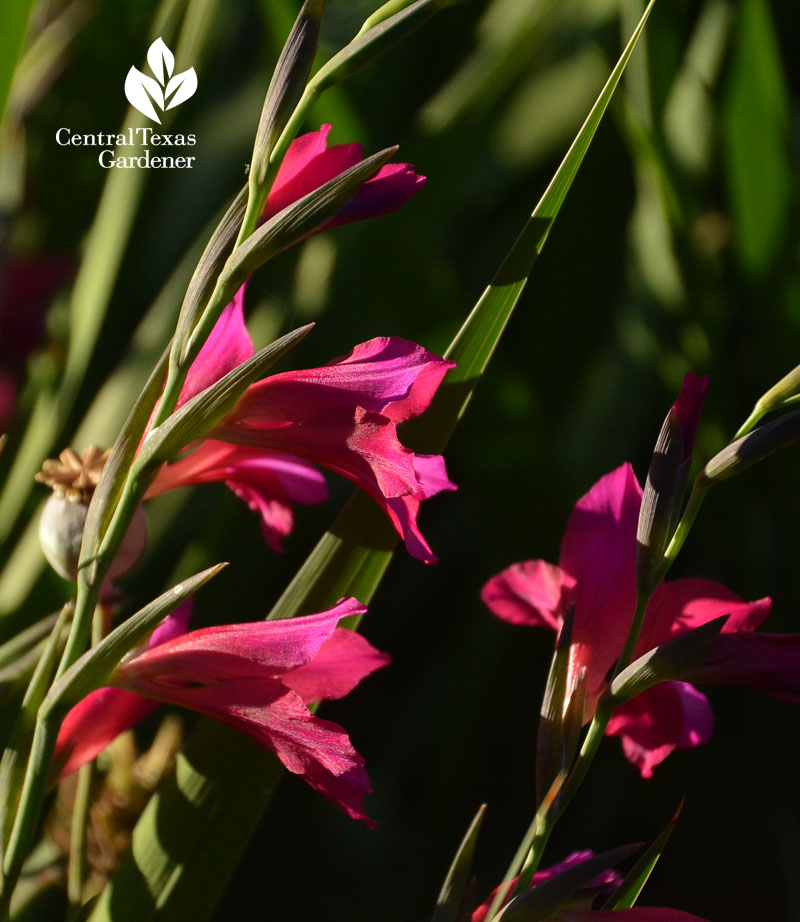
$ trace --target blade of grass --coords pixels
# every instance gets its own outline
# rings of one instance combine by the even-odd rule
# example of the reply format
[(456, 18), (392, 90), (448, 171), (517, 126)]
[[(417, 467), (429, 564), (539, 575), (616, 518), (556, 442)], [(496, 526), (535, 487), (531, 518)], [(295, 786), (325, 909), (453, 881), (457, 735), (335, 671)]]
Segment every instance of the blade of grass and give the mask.
[(602, 906), (603, 910), (620, 910), (633, 907), (661, 855), (678, 820), (683, 806), (682, 800), (677, 811), (659, 835), (648, 847), (625, 877), (620, 885)]
[(16, 0), (16, 2), (5, 3), (0, 6), (0, 123), (2, 120), (17, 62), (21, 53), (30, 14), (33, 4), (33, 0)]

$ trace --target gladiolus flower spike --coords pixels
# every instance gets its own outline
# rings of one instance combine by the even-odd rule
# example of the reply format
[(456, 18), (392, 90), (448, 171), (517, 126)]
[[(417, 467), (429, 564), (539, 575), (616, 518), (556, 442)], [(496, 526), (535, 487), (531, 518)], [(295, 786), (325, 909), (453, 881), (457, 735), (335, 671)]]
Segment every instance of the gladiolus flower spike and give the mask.
[[(622, 883), (622, 876), (613, 869), (601, 874), (572, 896), (563, 907), (552, 916), (547, 916), (554, 922), (645, 922), (706, 922), (698, 917), (676, 910), (664, 908), (640, 907), (612, 912), (593, 911), (591, 907), (600, 895), (612, 892)], [(593, 857), (593, 852), (586, 850), (572, 853), (565, 859), (552, 867), (536, 872), (533, 877), (531, 885), (533, 887), (555, 878), (562, 873), (580, 865)], [(497, 889), (472, 913), (471, 922), (485, 922)]]
[(62, 724), (56, 744), (55, 759), (61, 779), (92, 759), (119, 734), (137, 723), (163, 703), (193, 710), (234, 727), (274, 753), (284, 766), (334, 802), (352, 817), (374, 825), (363, 809), (363, 797), (372, 791), (364, 762), (341, 727), (310, 714), (308, 703), (344, 697), (369, 674), (390, 662), (388, 656), (373, 648), (361, 635), (336, 626), (341, 618), (365, 613), (367, 609), (354, 599), (343, 599), (331, 610), (290, 620), (266, 621), (213, 627), (185, 633), (191, 608), (182, 605), (154, 631), (148, 648), (123, 661), (113, 673), (110, 686), (95, 690), (70, 710)]
[[(583, 720), (589, 720), (607, 683), (607, 675), (622, 651), (633, 617), (636, 600), (636, 537), (642, 490), (629, 463), (604, 476), (576, 505), (566, 527), (558, 566), (537, 559), (516, 564), (489, 580), (482, 592), (483, 600), (496, 616), (516, 624), (545, 627), (558, 631), (568, 607), (575, 606), (568, 691), (584, 670), (586, 675), (587, 705)], [(720, 583), (702, 579), (683, 579), (661, 583), (652, 595), (634, 653), (635, 657), (714, 619), (729, 616), (705, 662), (684, 676), (688, 679), (718, 684), (745, 685), (800, 704), (800, 636), (754, 634), (771, 609), (770, 598), (745, 602)], [(687, 681), (662, 681), (616, 709), (605, 732), (620, 737), (625, 755), (646, 776), (676, 748), (689, 748), (708, 741), (713, 729), (713, 713), (705, 696)]]
[[(333, 470), (361, 486), (379, 503), (413, 556), (431, 564), (437, 560), (416, 524), (420, 502), (444, 490), (454, 490), (441, 456), (416, 454), (398, 442), (396, 425), (425, 411), (452, 364), (412, 343), (396, 337), (373, 339), (354, 348), (351, 353), (320, 368), (278, 374), (251, 385), (236, 409), (191, 454), (160, 469), (147, 495), (152, 497), (177, 486), (222, 481), (261, 516), (264, 539), (276, 552), (293, 527), (292, 503), (313, 504), (324, 502), (329, 492), (317, 465)], [(329, 125), (295, 140), (284, 158), (262, 216), (268, 218), (361, 160), (361, 147), (355, 143), (327, 148)], [(244, 324), (244, 285), (224, 311), (191, 367), (177, 403), (177, 409), (253, 355), (253, 346)], [(381, 215), (397, 209), (421, 189), (425, 181), (407, 164), (390, 164), (382, 168), (325, 227)]]

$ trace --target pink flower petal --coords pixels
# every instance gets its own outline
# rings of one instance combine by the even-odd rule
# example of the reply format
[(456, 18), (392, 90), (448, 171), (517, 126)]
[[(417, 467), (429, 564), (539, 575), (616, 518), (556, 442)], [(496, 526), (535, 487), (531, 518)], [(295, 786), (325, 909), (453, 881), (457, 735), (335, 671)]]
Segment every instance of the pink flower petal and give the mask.
[(116, 672), (115, 684), (159, 700), (159, 685), (175, 683), (200, 683), (221, 682), (242, 678), (277, 677), (308, 663), (331, 636), (341, 618), (366, 612), (366, 608), (354, 599), (343, 599), (330, 611), (289, 620), (263, 621), (213, 627), (197, 630), (154, 647), (123, 663)]
[(414, 469), (419, 485), (418, 491), (413, 494), (399, 497), (385, 498), (373, 492), (373, 496), (389, 517), (394, 527), (403, 538), (408, 552), (414, 558), (430, 564), (438, 562), (438, 560), (418, 527), (417, 520), (421, 502), (445, 490), (454, 491), (458, 488), (448, 478), (443, 457), (438, 455), (425, 455), (415, 454), (413, 462)]
[(316, 155), (302, 166), (293, 176), (284, 183), (281, 176), (281, 170), (268, 198), (262, 217), (266, 220), (310, 193), (363, 159), (361, 145), (353, 143), (332, 147)]
[(363, 759), (353, 747), (345, 731), (337, 724), (312, 716), (298, 694), (286, 689), (278, 680), (242, 678), (202, 687), (163, 688), (160, 700), (193, 710), (225, 723), (246, 734), (273, 752), (290, 772), (296, 774), (339, 806), (353, 818), (374, 826), (363, 807), (363, 797), (372, 790)]
[(696, 434), (708, 385), (708, 378), (695, 376), (691, 371), (686, 373), (680, 393), (672, 408), (679, 425), (683, 439), (683, 451), (684, 459), (689, 460), (692, 456)]
[(444, 489), (453, 489), (440, 456), (416, 455), (398, 441), (395, 424), (425, 411), (450, 364), (412, 343), (398, 339), (376, 339), (356, 347), (349, 355), (321, 368), (279, 374), (251, 386), (233, 413), (216, 429), (215, 437), (261, 451), (277, 451), (296, 455), (339, 473), (361, 486), (378, 501), (406, 541), (412, 554), (430, 562), (435, 558), (416, 526), (419, 502)]
[(346, 356), (336, 359), (324, 366), (306, 370), (291, 371), (272, 376), (249, 389), (245, 404), (236, 409), (235, 418), (243, 420), (272, 420), (274, 427), (287, 420), (302, 420), (315, 413), (320, 403), (330, 409), (345, 408), (351, 411), (356, 407), (384, 416), (398, 423), (419, 415), (427, 408), (446, 373), (455, 365), (431, 353), (413, 342), (397, 337), (379, 337), (358, 345)]
[(193, 600), (189, 598), (179, 606), (154, 629), (147, 646), (151, 648), (185, 634), (188, 629), (193, 612)]
[(314, 190), (362, 159), (362, 148), (356, 144), (339, 145), (327, 150), (327, 137), (332, 125), (325, 124), (316, 132), (310, 132), (295, 139), (290, 145), (284, 157), (269, 195), (262, 217), (267, 219)]
[(635, 607), (635, 571), (636, 533), (642, 492), (630, 464), (624, 464), (601, 479), (576, 505), (570, 517), (562, 543), (559, 563), (561, 568), (575, 578), (574, 599), (576, 608), (573, 630), (574, 668), (587, 667), (587, 687), (589, 695), (597, 695), (604, 683), (607, 672), (619, 656), (629, 630)]
[(332, 127), (330, 124), (324, 124), (318, 131), (310, 132), (300, 136), (293, 140), (289, 146), (280, 166), (270, 194), (278, 194), (283, 187), (294, 180), (296, 176), (312, 163), (315, 159), (327, 149), (327, 137)]
[[(262, 217), (268, 219), (362, 160), (363, 154), (361, 146), (353, 143), (327, 148), (327, 136), (332, 126), (324, 124), (318, 132), (312, 132), (295, 139), (289, 147), (280, 167), (266, 204)], [(394, 163), (383, 166), (321, 230), (386, 214), (398, 209), (423, 188), (426, 177), (417, 175), (410, 164)]]
[(293, 525), (293, 513), (290, 503), (313, 504), (325, 501), (328, 497), (328, 489), (323, 476), (316, 468), (300, 459), (280, 453), (256, 450), (207, 439), (191, 454), (160, 469), (147, 494), (150, 497), (180, 486), (212, 482), (223, 482), (255, 512), (261, 516), (263, 534), (266, 542), (275, 551), (281, 551), (281, 540), (291, 532)]
[(705, 696), (686, 682), (661, 682), (616, 709), (608, 725), (606, 734), (621, 737), (625, 757), (639, 769), (643, 777), (651, 778), (655, 767), (677, 748), (690, 748), (708, 742), (713, 730), (713, 713)]
[(18, 400), (18, 391), (14, 377), (10, 374), (0, 369), (0, 427), (4, 427), (10, 423), (15, 412)]
[[(93, 759), (121, 733), (133, 727), (157, 708), (157, 704), (127, 690), (109, 687), (103, 687), (92, 692), (69, 711), (59, 730), (54, 757), (55, 764), (66, 758), (59, 776), (59, 781)], [(148, 646), (151, 648), (185, 634), (193, 612), (193, 602), (189, 598), (158, 625), (150, 637)]]
[(351, 630), (337, 628), (329, 639), (325, 641), (311, 661), (295, 670), (281, 677), (282, 683), (295, 692), (307, 703), (344, 697), (358, 685), (362, 679), (390, 663), (390, 657), (374, 648), (365, 638)]
[(227, 373), (240, 365), (254, 354), (253, 345), (244, 321), (244, 299), (246, 288), (246, 283), (240, 287), (231, 303), (226, 306), (209, 336), (189, 370), (177, 404), (178, 408), (190, 399), (221, 379)]
[(693, 681), (715, 684), (742, 686), (800, 705), (800, 635), (753, 633), (723, 634), (717, 640), (705, 662), (687, 676)]
[(156, 703), (131, 692), (119, 688), (103, 687), (92, 692), (68, 712), (58, 733), (53, 760), (55, 765), (61, 765), (58, 780), (62, 779), (93, 759), (121, 733), (133, 727), (159, 707)]
[(576, 583), (572, 577), (559, 567), (541, 560), (531, 560), (512, 565), (488, 581), (481, 592), (482, 600), (496, 616), (511, 623), (528, 626), (545, 627), (558, 631)]
[(724, 633), (756, 630), (771, 610), (771, 599), (765, 598), (750, 602), (744, 601), (722, 584), (705, 579), (691, 578), (662, 583), (655, 591), (648, 608), (637, 651), (639, 655), (673, 638), (721, 616), (730, 616), (722, 629)]
[(426, 177), (415, 173), (413, 165), (405, 163), (386, 164), (377, 174), (365, 183), (351, 201), (347, 203), (325, 227), (330, 228), (391, 213), (401, 207), (412, 197), (421, 191), (426, 182)]

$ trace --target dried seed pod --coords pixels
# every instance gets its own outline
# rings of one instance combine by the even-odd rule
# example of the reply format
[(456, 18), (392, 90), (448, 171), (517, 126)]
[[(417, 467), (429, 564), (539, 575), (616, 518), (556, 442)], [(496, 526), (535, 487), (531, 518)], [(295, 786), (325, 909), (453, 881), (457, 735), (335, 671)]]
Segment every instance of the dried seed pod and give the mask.
[[(56, 572), (65, 579), (72, 581), (76, 580), (81, 546), (88, 509), (94, 490), (100, 478), (109, 453), (91, 445), (80, 455), (71, 448), (63, 450), (57, 459), (49, 459), (44, 462), (42, 470), (35, 475), (36, 480), (51, 487), (54, 493), (45, 504), (40, 521), (39, 531), (40, 543), (46, 558)], [(146, 545), (147, 535), (146, 517), (139, 506), (108, 573), (108, 578), (113, 579), (127, 573), (140, 558)]]
[[(76, 581), (82, 538), (89, 504), (82, 501), (72, 501), (55, 493), (46, 502), (40, 521), (39, 538), (45, 557), (56, 572), (66, 580)], [(108, 573), (110, 580), (125, 574), (137, 563), (145, 549), (147, 538), (146, 518), (143, 509), (139, 506)]]

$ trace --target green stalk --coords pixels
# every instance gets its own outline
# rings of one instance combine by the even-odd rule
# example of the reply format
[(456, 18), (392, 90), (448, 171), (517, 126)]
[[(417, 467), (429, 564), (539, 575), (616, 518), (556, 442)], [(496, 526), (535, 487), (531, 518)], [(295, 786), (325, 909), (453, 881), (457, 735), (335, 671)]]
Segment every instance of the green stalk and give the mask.
[(557, 777), (542, 801), (506, 872), (502, 883), (493, 899), (486, 917), (487, 922), (491, 922), (504, 905), (513, 885), (513, 881), (522, 867), (531, 868), (530, 874), (532, 878), (552, 827), (547, 821), (547, 816), (551, 813), (564, 780), (564, 776), (562, 772)]
[(72, 603), (63, 607), (51, 632), (24, 696), (18, 717), (0, 763), (0, 795), (3, 799), (0, 816), (0, 857), (5, 853), (5, 844), (10, 834), (10, 828), (13, 818), (13, 796), (19, 788), (23, 778), (22, 754), (27, 751), (35, 726), (36, 714), (46, 695), (56, 668), (61, 637), (67, 620), (72, 615)]
[(67, 887), (68, 905), (66, 919), (71, 922), (79, 917), (86, 874), (86, 858), (87, 828), (94, 772), (94, 761), (90, 762), (80, 767), (72, 818)]
[[(631, 663), (640, 634), (649, 601), (652, 595), (653, 588), (643, 592), (639, 590), (637, 594), (636, 606), (632, 623), (622, 652), (613, 671), (612, 679), (616, 676)], [(660, 579), (654, 581), (657, 586)]]
[(656, 574), (655, 584), (658, 585), (663, 579), (683, 546), (711, 484), (698, 478), (694, 483), (688, 502), (681, 518), (664, 553), (663, 561)]
[(60, 677), (84, 652), (88, 643), (93, 614), (98, 603), (103, 580), (125, 536), (128, 526), (152, 479), (152, 475), (142, 477), (139, 468), (133, 466), (94, 561), (87, 561), (79, 565), (78, 589), (72, 626), (56, 677)]
[[(94, 775), (94, 760), (80, 767), (71, 825), (70, 851), (68, 866), (67, 887), (68, 905), (66, 919), (71, 922), (80, 916), (86, 871), (86, 854), (89, 813)], [(95, 611), (92, 630), (92, 643), (95, 647), (103, 638), (105, 631), (105, 613), (101, 605)]]
[(29, 851), (38, 822), (42, 803), (46, 790), (52, 755), (58, 732), (58, 722), (51, 719), (50, 715), (42, 715), (41, 708), (34, 733), (28, 767), (20, 797), (19, 805), (5, 855), (3, 870), (2, 904), (0, 904), (0, 922), (7, 922), (10, 900), (25, 858)]
[[(92, 616), (98, 603), (104, 577), (123, 539), (129, 523), (147, 488), (152, 477), (144, 474), (134, 466), (129, 475), (117, 506), (95, 559), (84, 564), (79, 571), (77, 597), (72, 625), (56, 675), (58, 679), (86, 650), (92, 623)], [(3, 900), (8, 901), (31, 843), (34, 830), (37, 826), (46, 789), (59, 723), (45, 703), (39, 710), (31, 749), (19, 804), (11, 832), (4, 865)]]

